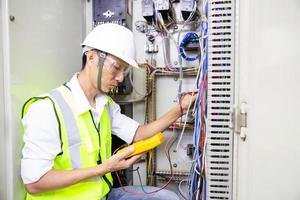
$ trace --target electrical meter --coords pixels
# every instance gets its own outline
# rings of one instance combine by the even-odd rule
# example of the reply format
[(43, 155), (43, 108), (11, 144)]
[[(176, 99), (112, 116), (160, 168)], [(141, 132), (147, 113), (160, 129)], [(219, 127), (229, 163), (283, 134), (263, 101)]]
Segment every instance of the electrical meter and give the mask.
[[(183, 19), (186, 20), (190, 17), (190, 15), (192, 12), (194, 8), (195, 0), (181, 0), (180, 3), (180, 7)], [(195, 14), (194, 12), (194, 16), (195, 18)]]
[(148, 22), (152, 22), (154, 15), (154, 7), (153, 0), (142, 0), (142, 15)]
[(170, 9), (170, 4), (169, 0), (154, 0), (155, 8), (155, 10), (160, 11), (166, 11)]
[(181, 0), (180, 3), (180, 4), (181, 11), (191, 12), (193, 11), (194, 3), (195, 0)]
[(95, 25), (105, 23), (115, 23), (126, 26), (132, 26), (128, 23), (130, 22), (130, 18), (129, 5), (127, 0), (93, 0), (93, 20)]

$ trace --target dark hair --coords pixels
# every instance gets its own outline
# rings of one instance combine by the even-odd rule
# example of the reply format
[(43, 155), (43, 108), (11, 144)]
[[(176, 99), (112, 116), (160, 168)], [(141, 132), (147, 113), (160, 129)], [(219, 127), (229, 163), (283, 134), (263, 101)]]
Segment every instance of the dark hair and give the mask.
[(81, 71), (84, 69), (86, 64), (87, 58), (86, 54), (84, 53), (82, 57), (82, 66)]

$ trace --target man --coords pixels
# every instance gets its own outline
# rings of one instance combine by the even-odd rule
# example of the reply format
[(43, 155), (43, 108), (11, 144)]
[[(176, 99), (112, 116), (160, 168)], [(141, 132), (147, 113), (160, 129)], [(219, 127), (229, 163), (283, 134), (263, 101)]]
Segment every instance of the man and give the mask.
[(69, 82), (41, 96), (32, 98), (26, 102), (23, 108), (22, 122), (24, 127), (24, 141), (23, 156), (21, 164), (21, 175), (27, 191), (27, 199), (59, 200), (66, 199), (74, 200), (125, 199), (179, 199), (174, 193), (164, 190), (153, 195), (140, 195), (126, 194), (119, 189), (112, 189), (112, 179), (111, 172), (127, 168), (137, 161), (142, 156), (139, 155), (126, 159), (128, 155), (132, 153), (134, 149), (130, 149), (117, 155), (111, 155), (111, 132), (128, 143), (130, 143), (147, 138), (167, 128), (182, 115), (186, 112), (189, 103), (197, 98), (188, 95), (183, 97), (180, 103), (175, 106), (159, 119), (146, 125), (140, 125), (133, 120), (120, 113), (120, 107), (109, 97), (105, 94), (117, 87), (123, 80), (126, 72), (130, 66), (138, 67), (134, 59), (134, 44), (132, 32), (123, 26), (112, 24), (104, 24), (96, 27), (86, 38), (83, 43), (83, 65), (81, 71), (75, 74)]

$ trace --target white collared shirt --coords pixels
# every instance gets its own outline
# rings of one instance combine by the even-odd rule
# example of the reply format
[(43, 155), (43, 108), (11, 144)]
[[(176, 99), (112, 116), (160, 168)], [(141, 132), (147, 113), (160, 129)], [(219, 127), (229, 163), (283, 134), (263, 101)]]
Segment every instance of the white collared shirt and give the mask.
[[(46, 99), (46, 100), (37, 101), (30, 106), (26, 114), (22, 119), (22, 123), (25, 128), (24, 139), (24, 145), (22, 153), (23, 157), (21, 161), (21, 176), (25, 184), (36, 182), (47, 172), (52, 169), (56, 155), (61, 152), (61, 144), (59, 136), (57, 121), (51, 101)], [(91, 107), (79, 84), (76, 73), (67, 85), (71, 90), (78, 105), (78, 114), (80, 114), (91, 110), (93, 115), (94, 120), (97, 125), (99, 124), (100, 117), (106, 104), (109, 102), (105, 95), (101, 94), (95, 97), (96, 103), (96, 108)], [(128, 143), (131, 143), (139, 124), (132, 119), (122, 114), (121, 114), (119, 105), (113, 102), (110, 112), (111, 116), (112, 134), (116, 135)]]

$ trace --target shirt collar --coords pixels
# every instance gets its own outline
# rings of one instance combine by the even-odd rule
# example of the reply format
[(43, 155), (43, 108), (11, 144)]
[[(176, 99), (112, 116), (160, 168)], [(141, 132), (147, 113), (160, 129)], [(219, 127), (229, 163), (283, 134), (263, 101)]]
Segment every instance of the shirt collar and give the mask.
[(95, 99), (96, 101), (96, 108), (92, 108), (92, 107), (89, 103), (79, 83), (78, 76), (79, 72), (75, 73), (71, 79), (67, 84), (67, 85), (71, 90), (74, 96), (76, 104), (77, 104), (77, 114), (80, 115), (91, 110), (95, 110), (101, 114), (103, 110), (103, 108), (108, 102), (106, 95), (101, 94), (101, 93), (97, 95)]

